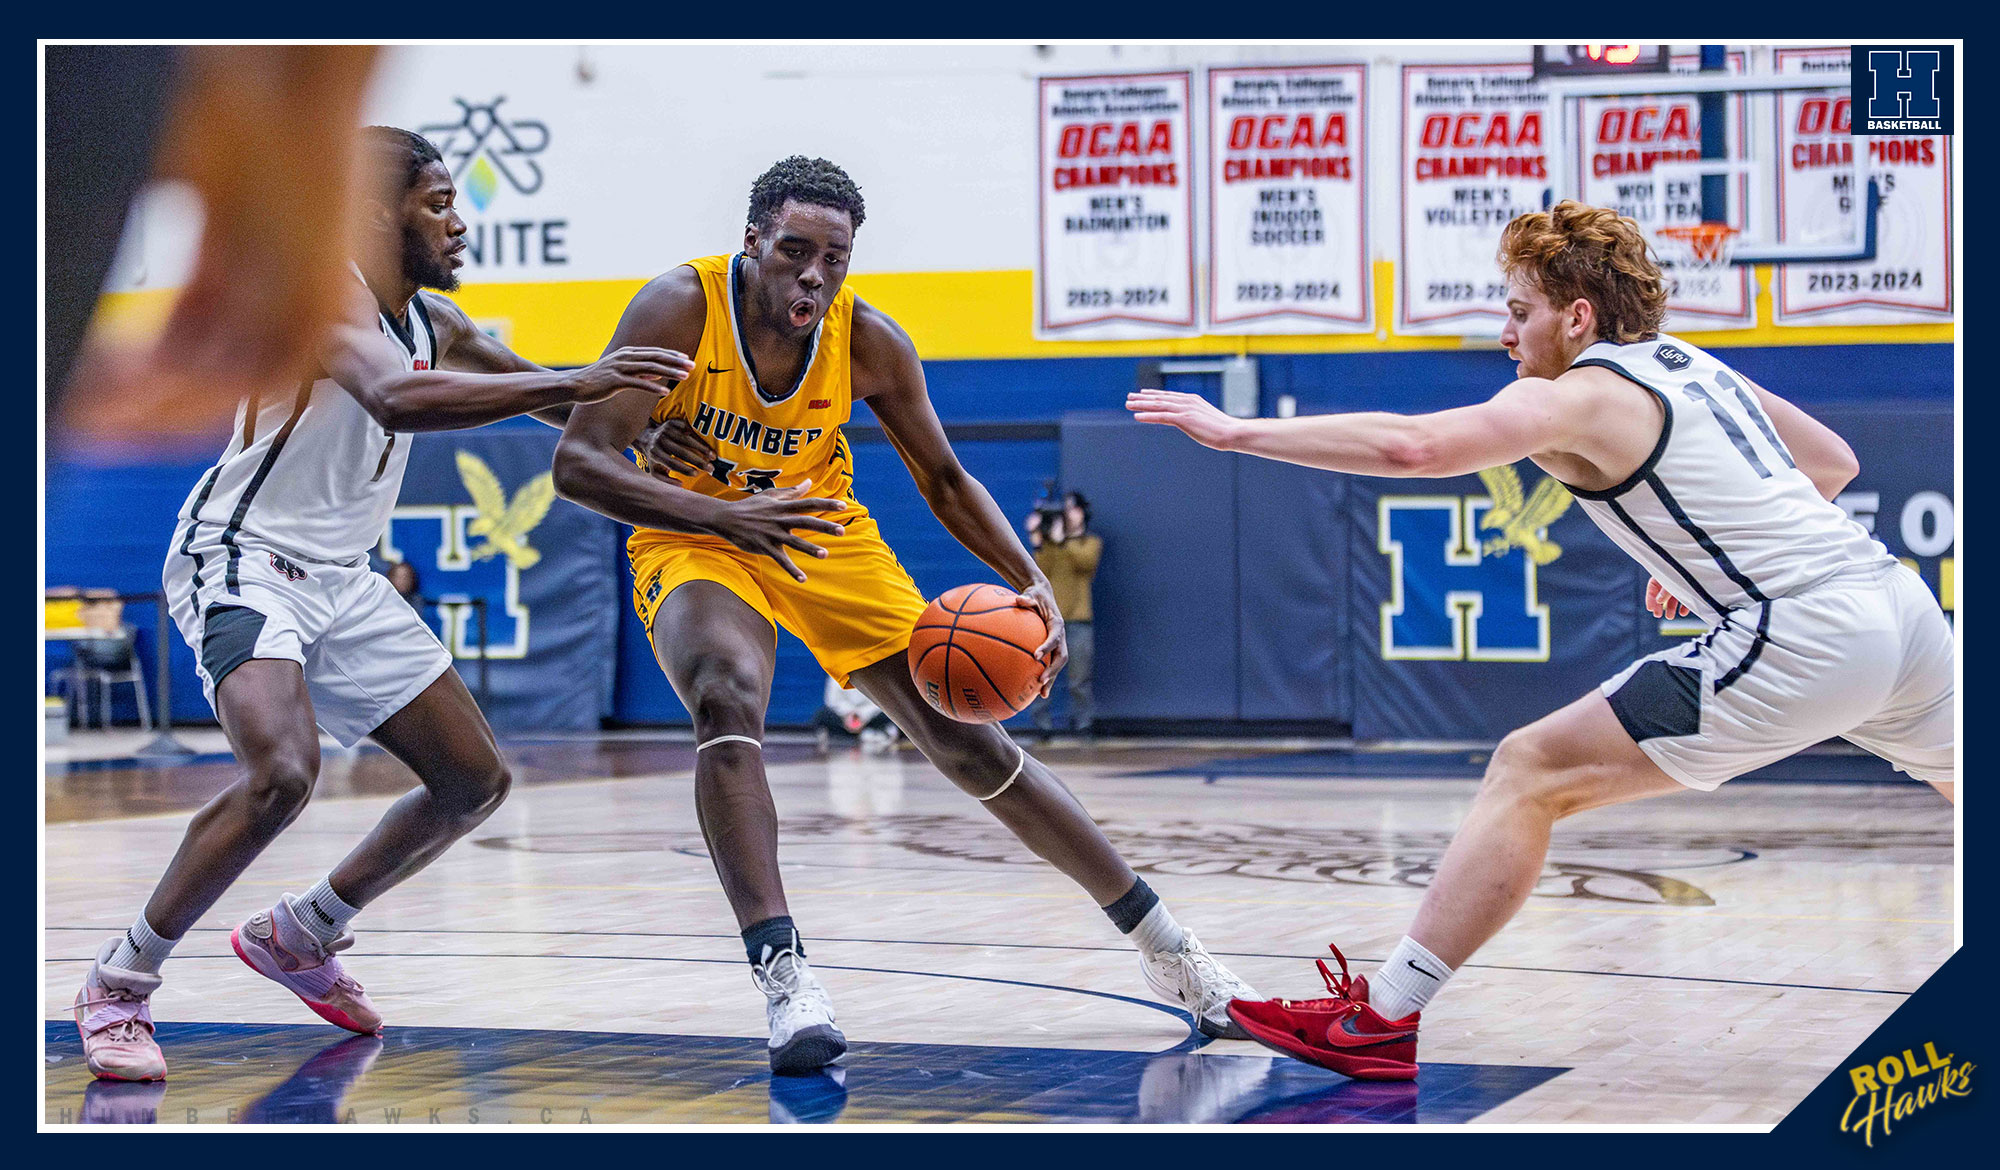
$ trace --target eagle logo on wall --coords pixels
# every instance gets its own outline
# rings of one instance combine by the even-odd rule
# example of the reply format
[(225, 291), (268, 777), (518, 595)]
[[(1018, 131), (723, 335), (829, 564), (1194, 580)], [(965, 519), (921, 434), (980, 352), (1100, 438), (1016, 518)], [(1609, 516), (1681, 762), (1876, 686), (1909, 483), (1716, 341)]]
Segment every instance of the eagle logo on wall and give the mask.
[(469, 537), (486, 538), (469, 549), (468, 555), (477, 562), (503, 553), (517, 570), (526, 570), (539, 562), (542, 554), (527, 543), (528, 534), (543, 521), (555, 498), (552, 473), (545, 472), (528, 480), (510, 500), (498, 478), (481, 458), (461, 449), (456, 454), (456, 464), (462, 481), (479, 514), (465, 529)]
[(1575, 497), (1553, 477), (1544, 476), (1525, 499), (1521, 477), (1511, 465), (1482, 470), (1478, 474), (1494, 503), (1481, 516), (1480, 530), (1498, 530), (1499, 535), (1483, 542), (1481, 550), (1485, 556), (1499, 556), (1517, 547), (1524, 550), (1536, 566), (1545, 566), (1562, 556), (1562, 546), (1546, 538), (1545, 529), (1569, 509)]

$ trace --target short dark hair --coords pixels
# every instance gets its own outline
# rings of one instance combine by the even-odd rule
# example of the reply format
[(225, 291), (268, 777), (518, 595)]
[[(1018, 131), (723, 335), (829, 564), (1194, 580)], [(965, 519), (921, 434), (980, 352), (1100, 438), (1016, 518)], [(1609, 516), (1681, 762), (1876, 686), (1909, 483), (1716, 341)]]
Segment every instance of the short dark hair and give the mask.
[(435, 145), (421, 135), (400, 128), (372, 124), (362, 130), (364, 153), (382, 184), (378, 189), (386, 199), (399, 201), (414, 185), (419, 174), (430, 163), (443, 161), (441, 153)]
[(768, 228), (787, 201), (794, 201), (844, 211), (850, 216), (853, 227), (858, 230), (865, 218), (865, 205), (859, 188), (842, 168), (824, 159), (794, 155), (776, 162), (752, 184), (747, 222), (762, 228)]
[(1066, 497), (1066, 503), (1073, 504), (1082, 512), (1085, 525), (1089, 523), (1091, 516), (1091, 509), (1088, 499), (1079, 491), (1071, 490)]

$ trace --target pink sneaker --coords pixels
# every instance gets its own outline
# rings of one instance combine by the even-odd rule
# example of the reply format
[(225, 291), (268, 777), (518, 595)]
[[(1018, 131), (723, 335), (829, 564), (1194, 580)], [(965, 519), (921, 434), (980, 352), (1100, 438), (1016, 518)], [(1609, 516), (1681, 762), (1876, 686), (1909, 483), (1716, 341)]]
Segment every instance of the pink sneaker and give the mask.
[(364, 1035), (380, 1034), (383, 1020), (359, 983), (349, 976), (333, 953), (351, 947), (355, 937), (349, 930), (330, 944), (323, 944), (298, 920), (294, 895), (284, 893), (278, 906), (254, 915), (231, 933), (233, 950), (248, 966), (292, 992), (320, 1017), (340, 1027)]
[(81, 1037), (89, 1069), (96, 1078), (113, 1081), (151, 1081), (165, 1078), (166, 1062), (153, 1036), (154, 1026), (150, 1013), (149, 996), (162, 984), (161, 976), (108, 966), (120, 940), (114, 937), (103, 944), (74, 1002), (73, 1015)]

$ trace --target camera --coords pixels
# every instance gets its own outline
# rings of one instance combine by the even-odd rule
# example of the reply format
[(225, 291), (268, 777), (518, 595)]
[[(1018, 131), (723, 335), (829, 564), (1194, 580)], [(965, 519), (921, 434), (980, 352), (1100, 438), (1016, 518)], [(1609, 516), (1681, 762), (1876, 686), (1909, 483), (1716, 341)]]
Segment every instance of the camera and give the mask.
[(1064, 512), (1064, 500), (1057, 490), (1056, 479), (1044, 479), (1044, 495), (1035, 502), (1033, 509), (1046, 525), (1051, 519), (1062, 516)]

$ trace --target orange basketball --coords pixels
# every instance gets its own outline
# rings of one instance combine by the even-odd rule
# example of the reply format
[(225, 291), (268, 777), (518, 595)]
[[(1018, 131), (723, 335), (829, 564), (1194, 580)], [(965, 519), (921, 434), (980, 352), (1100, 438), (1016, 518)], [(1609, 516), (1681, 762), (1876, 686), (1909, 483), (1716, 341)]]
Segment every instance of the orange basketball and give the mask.
[(927, 701), (940, 712), (961, 722), (980, 723), (1001, 721), (1026, 708), (1037, 696), (1044, 664), (1035, 654), (1048, 636), (1047, 625), (1037, 611), (1016, 604), (1019, 595), (1001, 585), (981, 584), (955, 587), (931, 602), (915, 627), (907, 656), (912, 676)]

